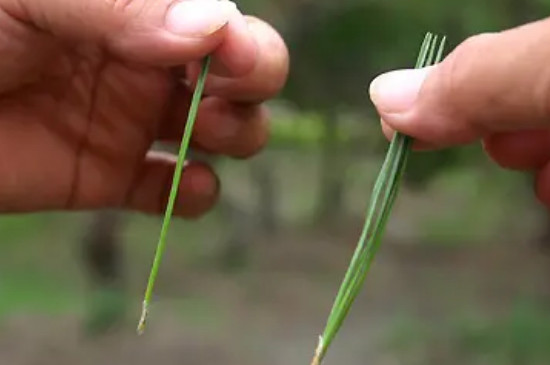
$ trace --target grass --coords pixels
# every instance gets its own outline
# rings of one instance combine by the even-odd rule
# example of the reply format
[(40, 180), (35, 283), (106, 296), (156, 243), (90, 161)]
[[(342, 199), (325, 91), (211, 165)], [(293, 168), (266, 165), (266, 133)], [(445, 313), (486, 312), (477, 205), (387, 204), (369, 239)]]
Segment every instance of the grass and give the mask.
[(31, 272), (27, 271), (18, 271), (3, 272), (4, 274), (0, 280), (0, 320), (18, 313), (36, 313), (52, 315), (65, 315), (70, 312), (81, 312), (83, 309), (83, 303), (81, 298), (77, 292), (67, 283), (60, 283), (55, 277), (45, 275), (41, 272)]
[[(328, 318), (324, 332), (319, 338), (318, 345), (311, 363), (313, 365), (319, 365), (323, 359), (329, 347), (342, 325), (354, 301), (357, 296), (371, 266), (374, 257), (380, 246), (385, 227), (398, 192), (400, 183), (404, 172), (413, 141), (410, 137), (396, 133), (392, 139), (384, 162), (374, 187), (372, 197), (368, 207), (364, 227), (351, 262), (349, 266)], [(420, 68), (435, 64), (441, 60), (445, 43), (445, 37), (437, 48), (438, 38), (431, 33), (427, 33), (422, 44), (417, 60), (416, 68)]]
[(197, 296), (195, 297), (188, 297), (185, 299), (174, 301), (172, 304), (179, 319), (187, 326), (192, 326), (197, 331), (205, 332), (206, 331), (219, 332), (226, 326), (229, 320), (228, 316), (225, 311), (224, 305), (209, 298), (205, 298), (201, 296)]
[(510, 309), (508, 313), (490, 316), (479, 312), (473, 308), (467, 309), (466, 313), (462, 310), (455, 309), (448, 319), (430, 323), (417, 316), (403, 313), (394, 320), (382, 346), (389, 353), (399, 362), (403, 361), (409, 364), (424, 364), (429, 363), (434, 354), (438, 354), (438, 361), (448, 364), (500, 364), (504, 365), (523, 364), (537, 365), (548, 364), (550, 360), (550, 348), (548, 344), (550, 337), (550, 316), (545, 308), (529, 298), (518, 298), (517, 302)]

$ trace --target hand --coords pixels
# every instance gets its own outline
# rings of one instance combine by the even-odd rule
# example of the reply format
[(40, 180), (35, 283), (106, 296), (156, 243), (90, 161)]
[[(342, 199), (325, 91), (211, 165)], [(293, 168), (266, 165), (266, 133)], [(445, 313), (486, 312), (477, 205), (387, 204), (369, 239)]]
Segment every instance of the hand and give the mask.
[[(274, 29), (257, 18), (243, 16), (230, 1), (206, 0), (0, 0), (0, 166), (0, 212), (17, 212), (62, 209), (122, 208), (157, 214), (163, 211), (170, 188), (175, 162), (175, 156), (148, 152), (154, 141), (162, 141), (179, 145), (194, 84), (202, 58), (212, 53), (211, 74), (208, 79), (195, 128), (193, 146), (213, 153), (242, 158), (256, 153), (265, 143), (268, 135), (266, 111), (261, 103), (277, 94), (287, 80), (288, 54), (284, 43)], [(197, 217), (209, 210), (216, 201), (219, 188), (217, 178), (208, 166), (190, 161), (183, 172), (175, 214), (186, 217)]]
[(499, 165), (511, 169), (536, 171), (537, 176), (536, 191), (540, 200), (550, 207), (550, 18), (501, 32), (474, 36), (460, 45), (440, 64), (420, 70), (398, 70), (380, 76), (371, 83), (371, 97), (381, 116), (384, 133), (389, 137), (397, 130), (418, 140), (417, 148), (439, 148), (469, 143), (482, 139), (486, 151)]

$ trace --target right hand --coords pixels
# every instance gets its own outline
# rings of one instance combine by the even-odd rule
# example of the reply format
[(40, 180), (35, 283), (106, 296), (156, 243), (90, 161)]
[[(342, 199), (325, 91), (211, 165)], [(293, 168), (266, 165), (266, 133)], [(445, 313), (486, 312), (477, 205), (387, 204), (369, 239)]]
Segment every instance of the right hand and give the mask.
[(540, 200), (550, 207), (550, 18), (501, 32), (474, 36), (461, 44), (438, 65), (418, 70), (397, 70), (377, 77), (371, 84), (371, 98), (381, 116), (383, 130), (388, 138), (397, 130), (416, 139), (418, 148), (440, 148), (469, 143), (482, 140), (488, 154), (497, 163), (505, 168), (537, 172), (536, 193)]

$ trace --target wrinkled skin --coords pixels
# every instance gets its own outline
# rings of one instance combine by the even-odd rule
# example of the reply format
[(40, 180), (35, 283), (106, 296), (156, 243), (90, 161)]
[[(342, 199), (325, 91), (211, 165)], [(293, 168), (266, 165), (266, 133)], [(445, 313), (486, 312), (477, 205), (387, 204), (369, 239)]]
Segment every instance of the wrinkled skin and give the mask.
[(550, 63), (550, 17), (504, 31), (473, 36), (464, 41), (436, 66), (419, 70), (397, 70), (377, 77), (371, 84), (371, 97), (381, 116), (383, 131), (389, 139), (396, 130), (414, 137), (417, 149), (436, 149), (462, 145), (481, 141), (489, 157), (504, 168), (530, 172), (535, 175), (535, 192), (541, 202), (550, 208)]
[[(266, 142), (268, 135), (267, 114), (262, 102), (274, 96), (283, 87), (288, 71), (288, 55), (283, 40), (268, 24), (254, 17), (245, 17), (236, 10), (211, 33), (178, 39), (159, 27), (174, 1), (128, 1), (105, 7), (103, 0), (84, 0), (76, 6), (73, 0), (0, 1), (0, 99), (0, 210), (7, 212), (25, 212), (37, 210), (119, 208), (155, 213), (162, 212), (171, 185), (175, 156), (149, 151), (156, 140), (179, 145), (200, 60), (207, 54), (212, 54), (213, 60), (192, 143), (194, 147), (208, 152), (242, 158), (256, 154)], [(188, 218), (197, 217), (208, 211), (216, 201), (219, 189), (218, 179), (207, 165), (189, 161), (183, 171), (175, 213)]]

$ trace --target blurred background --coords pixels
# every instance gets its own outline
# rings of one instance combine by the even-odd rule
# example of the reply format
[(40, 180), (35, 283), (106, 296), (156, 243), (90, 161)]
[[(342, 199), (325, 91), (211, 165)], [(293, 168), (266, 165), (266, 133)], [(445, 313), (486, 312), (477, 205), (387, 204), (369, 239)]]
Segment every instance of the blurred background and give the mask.
[[(548, 15), (550, 0), (415, 0), (239, 0), (241, 10), (267, 19), (283, 33), (291, 51), (292, 67), (288, 85), (278, 99), (272, 102), (272, 141), (263, 153), (249, 162), (212, 158), (224, 186), (219, 206), (196, 223), (174, 220), (157, 286), (148, 331), (140, 338), (134, 332), (161, 222), (160, 218), (120, 212), (64, 214), (56, 213), (1, 217), (0, 225), (0, 363), (8, 365), (91, 364), (156, 365), (260, 365), (308, 364), (360, 233), (367, 201), (387, 147), (367, 92), (370, 80), (380, 72), (413, 65), (425, 31), (447, 34), (451, 48), (474, 33), (500, 30)], [(531, 176), (499, 169), (488, 161), (477, 144), (458, 149), (413, 154), (381, 251), (358, 299), (326, 359), (326, 364), (417, 365), (443, 364), (500, 365), (550, 364), (550, 218), (533, 197)]]

